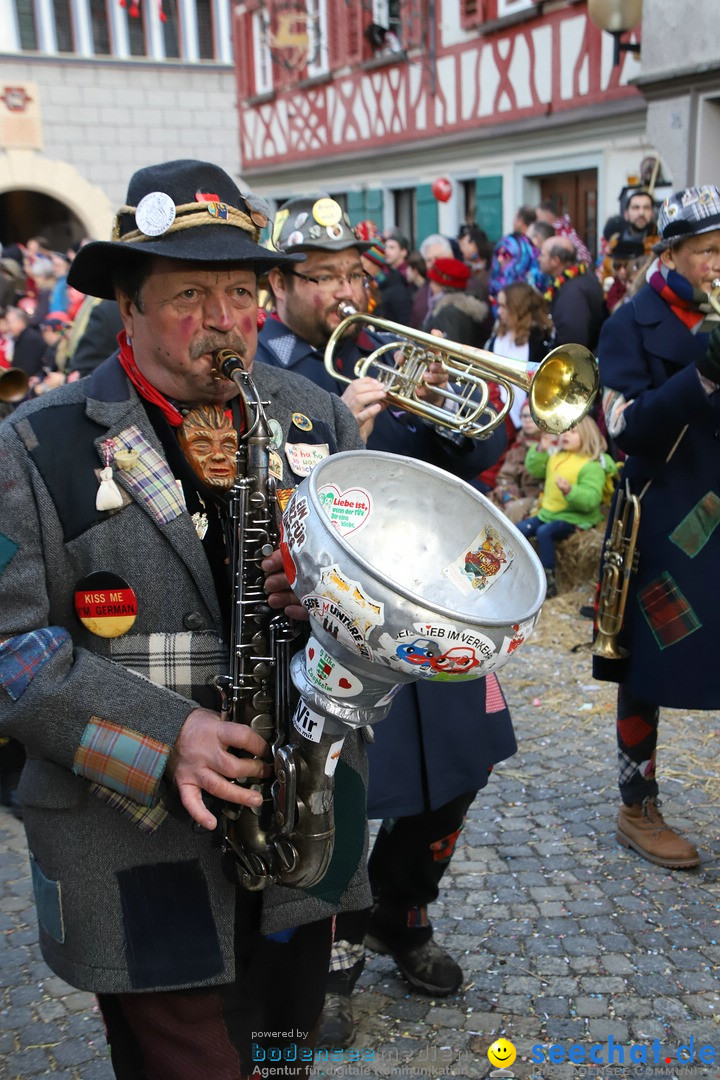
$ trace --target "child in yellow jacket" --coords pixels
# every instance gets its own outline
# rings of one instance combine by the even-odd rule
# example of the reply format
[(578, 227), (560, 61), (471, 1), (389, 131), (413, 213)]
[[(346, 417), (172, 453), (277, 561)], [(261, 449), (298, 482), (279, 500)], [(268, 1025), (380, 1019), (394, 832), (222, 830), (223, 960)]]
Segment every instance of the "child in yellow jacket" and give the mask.
[(555, 544), (573, 534), (577, 528), (588, 529), (596, 525), (602, 518), (601, 506), (606, 478), (604, 463), (607, 443), (594, 420), (587, 415), (578, 425), (558, 437), (556, 446), (554, 437), (546, 434), (541, 437), (539, 443), (529, 448), (525, 460), (528, 472), (545, 480), (542, 504), (537, 514), (520, 522), (517, 527), (527, 537), (536, 537), (539, 558), (546, 572), (548, 598), (557, 595), (555, 575), (556, 559)]

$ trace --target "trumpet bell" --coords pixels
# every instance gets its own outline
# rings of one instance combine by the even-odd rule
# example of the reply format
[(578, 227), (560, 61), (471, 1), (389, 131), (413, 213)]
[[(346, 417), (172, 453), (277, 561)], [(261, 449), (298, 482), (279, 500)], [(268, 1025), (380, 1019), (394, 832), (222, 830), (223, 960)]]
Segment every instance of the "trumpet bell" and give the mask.
[(533, 375), (528, 392), (531, 412), (538, 427), (552, 434), (559, 434), (576, 426), (589, 410), (599, 386), (598, 368), (592, 353), (583, 346), (576, 344), (565, 344), (557, 347), (548, 353)]
[(0, 402), (10, 404), (16, 404), (24, 400), (27, 394), (29, 386), (29, 379), (26, 373), (22, 369), (16, 368), (10, 368), (0, 372)]
[[(350, 304), (339, 304), (338, 312), (342, 320), (334, 330), (325, 349), (324, 364), (328, 373), (341, 382), (350, 383), (352, 379), (335, 366), (335, 350), (352, 324), (360, 323), (397, 336), (397, 341), (386, 342), (355, 365), (355, 377), (371, 375), (384, 384), (388, 403), (471, 438), (483, 438), (504, 422), (512, 403), (513, 386), (528, 393), (531, 412), (538, 427), (552, 434), (558, 434), (576, 425), (590, 409), (599, 385), (597, 365), (592, 352), (578, 344), (563, 345), (553, 350), (537, 366), (444, 339), (357, 311)], [(443, 405), (432, 404), (420, 396), (429, 364), (439, 360), (448, 378), (448, 386), (433, 388), (433, 397), (441, 399)], [(490, 405), (488, 379), (507, 389), (506, 400), (500, 409)], [(399, 351), (405, 356), (401, 366), (381, 361), (384, 356)]]

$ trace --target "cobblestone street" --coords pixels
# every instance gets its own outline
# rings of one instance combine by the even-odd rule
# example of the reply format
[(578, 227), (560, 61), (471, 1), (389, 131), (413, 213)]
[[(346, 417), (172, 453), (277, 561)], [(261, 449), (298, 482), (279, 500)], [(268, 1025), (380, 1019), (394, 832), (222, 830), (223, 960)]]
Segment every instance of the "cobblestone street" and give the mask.
[[(616, 792), (613, 687), (593, 682), (590, 672), (590, 623), (576, 613), (587, 597), (577, 592), (547, 603), (538, 634), (500, 674), (511, 707), (521, 750), (499, 768), (471, 810), (433, 917), (437, 935), (461, 962), (467, 977), (461, 993), (440, 1001), (410, 993), (388, 958), (370, 955), (355, 1002), (360, 1024), (353, 1054), (346, 1051), (342, 1062), (317, 1062), (317, 1076), (475, 1078), (493, 1075), (533, 1080), (613, 1077), (720, 1078), (720, 726), (718, 714), (662, 711), (658, 775), (667, 818), (698, 844), (703, 862), (697, 870), (672, 872), (646, 862), (615, 843)], [(57, 1080), (109, 1080), (113, 1077), (93, 996), (75, 991), (49, 972), (39, 955), (24, 834), (20, 823), (5, 809), (0, 814), (0, 890), (1, 1078), (20, 1080), (52, 1075)], [(514, 1043), (518, 1058), (509, 1070), (495, 1070), (487, 1058), (488, 1048), (500, 1035)], [(692, 1061), (677, 1063), (681, 1047)]]

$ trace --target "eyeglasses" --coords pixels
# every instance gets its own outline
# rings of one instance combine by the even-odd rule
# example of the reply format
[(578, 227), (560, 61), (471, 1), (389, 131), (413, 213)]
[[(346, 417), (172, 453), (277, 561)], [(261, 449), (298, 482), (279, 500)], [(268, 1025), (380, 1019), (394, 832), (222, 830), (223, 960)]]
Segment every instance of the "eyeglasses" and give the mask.
[(365, 284), (367, 280), (366, 274), (362, 271), (353, 271), (346, 275), (338, 274), (321, 274), (314, 276), (303, 274), (291, 269), (290, 273), (294, 276), (303, 280), (314, 284), (323, 289), (331, 289), (335, 291), (343, 286), (346, 282), (353, 288)]

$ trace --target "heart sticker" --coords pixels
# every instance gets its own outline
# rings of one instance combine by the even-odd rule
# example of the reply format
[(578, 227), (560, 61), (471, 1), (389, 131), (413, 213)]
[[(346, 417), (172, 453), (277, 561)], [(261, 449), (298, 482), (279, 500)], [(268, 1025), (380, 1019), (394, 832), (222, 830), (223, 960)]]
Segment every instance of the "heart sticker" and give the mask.
[(352, 488), (341, 491), (335, 484), (329, 484), (318, 490), (318, 496), (324, 511), (329, 518), (333, 526), (342, 536), (346, 536), (364, 527), (372, 512), (372, 502), (370, 494), (365, 490), (358, 488)]

